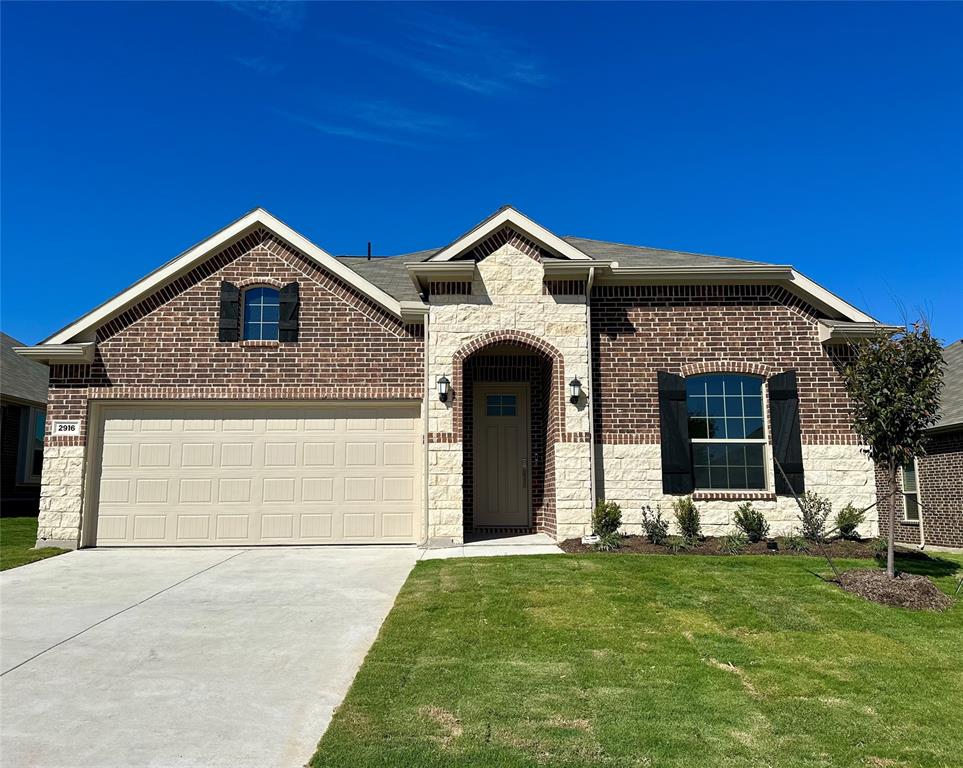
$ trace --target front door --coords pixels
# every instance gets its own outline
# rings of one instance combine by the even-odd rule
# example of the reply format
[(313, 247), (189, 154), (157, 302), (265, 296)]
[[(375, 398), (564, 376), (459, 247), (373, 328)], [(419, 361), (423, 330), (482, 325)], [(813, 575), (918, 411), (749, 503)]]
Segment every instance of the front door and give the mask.
[(526, 527), (530, 525), (530, 478), (528, 385), (522, 383), (490, 384), (475, 384), (474, 394), (473, 479), (474, 516), (473, 521), (475, 527)]

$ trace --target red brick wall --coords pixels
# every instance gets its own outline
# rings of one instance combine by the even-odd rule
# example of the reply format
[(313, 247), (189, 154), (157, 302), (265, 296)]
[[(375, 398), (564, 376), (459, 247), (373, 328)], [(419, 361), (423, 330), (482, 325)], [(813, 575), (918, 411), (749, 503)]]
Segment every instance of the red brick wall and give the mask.
[[(922, 508), (921, 514), (926, 544), (933, 546), (963, 547), (963, 429), (933, 435), (927, 444), (927, 454), (919, 459), (917, 480)], [(895, 541), (915, 546), (920, 543), (920, 524), (906, 522), (903, 518), (902, 495), (897, 496)], [(885, 498), (890, 492), (888, 479), (881, 469), (877, 468), (876, 477), (878, 498)], [(888, 502), (882, 502), (880, 510), (880, 536), (888, 536)], [(902, 493), (901, 475), (897, 475), (897, 486)]]
[[(52, 366), (47, 420), (67, 418), (85, 420), (88, 398), (157, 399), (421, 399), (423, 391), (423, 339), (421, 326), (406, 326), (380, 307), (265, 231), (256, 231), (102, 327), (98, 332), (97, 357), (91, 366)], [(279, 286), (296, 280), (300, 285), (299, 342), (218, 342), (219, 289), (222, 280), (242, 285), (263, 282)], [(47, 438), (68, 445), (64, 438)], [(71, 441), (83, 444), (84, 435)]]
[(592, 321), (594, 408), (597, 442), (659, 443), (657, 371), (662, 370), (682, 375), (713, 369), (777, 373), (796, 368), (799, 389), (802, 441), (811, 444), (858, 444), (849, 422), (847, 398), (838, 368), (840, 361), (819, 342), (815, 321), (819, 315), (813, 309), (780, 287), (764, 285), (744, 286), (595, 286), (591, 296)]

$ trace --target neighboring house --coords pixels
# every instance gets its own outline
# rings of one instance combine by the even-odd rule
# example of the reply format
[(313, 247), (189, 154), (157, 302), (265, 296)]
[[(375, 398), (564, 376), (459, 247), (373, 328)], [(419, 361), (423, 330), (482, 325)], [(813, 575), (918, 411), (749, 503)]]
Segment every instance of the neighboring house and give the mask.
[(6, 334), (0, 333), (0, 408), (2, 412), (0, 423), (0, 511), (4, 515), (34, 515), (38, 514), (44, 446), (44, 428), (48, 381), (48, 370), (46, 366), (24, 358), (14, 353), (13, 349), (24, 345)]
[[(896, 541), (904, 544), (959, 548), (963, 547), (963, 341), (957, 341), (944, 348), (944, 385), (938, 422), (930, 429), (926, 452), (912, 467), (903, 467), (898, 476)], [(877, 473), (878, 496), (881, 500), (879, 517), (883, 534), (888, 532), (887, 514), (888, 510), (889, 482), (883, 471)]]
[[(333, 257), (262, 209), (247, 214), (24, 354), (51, 365), (48, 428), (39, 536), (66, 545), (414, 542), (537, 530), (562, 540), (590, 532), (593, 499), (604, 497), (622, 504), (626, 531), (639, 531), (642, 505), (668, 505), (681, 494), (695, 494), (708, 534), (728, 530), (738, 502), (751, 499), (780, 533), (798, 523), (789, 485), (826, 494), (836, 504), (871, 505), (877, 496), (873, 469), (850, 426), (840, 369), (850, 339), (874, 332), (876, 321), (790, 267), (559, 236), (506, 206), (444, 248), (387, 258)], [(862, 532), (878, 530), (874, 510)]]

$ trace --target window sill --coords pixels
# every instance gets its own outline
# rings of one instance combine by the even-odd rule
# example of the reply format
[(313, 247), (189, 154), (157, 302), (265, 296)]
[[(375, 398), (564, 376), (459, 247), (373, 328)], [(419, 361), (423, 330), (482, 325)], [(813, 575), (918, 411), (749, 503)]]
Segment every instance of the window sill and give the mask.
[(918, 520), (903, 520), (898, 521), (899, 525), (915, 527), (918, 527), (920, 524)]
[(279, 340), (259, 340), (247, 339), (240, 341), (240, 345), (246, 347), (257, 347), (272, 348), (281, 346)]
[(764, 491), (725, 491), (717, 490), (709, 491), (705, 490), (703, 491), (695, 491), (692, 495), (693, 501), (775, 501), (777, 497), (775, 493)]

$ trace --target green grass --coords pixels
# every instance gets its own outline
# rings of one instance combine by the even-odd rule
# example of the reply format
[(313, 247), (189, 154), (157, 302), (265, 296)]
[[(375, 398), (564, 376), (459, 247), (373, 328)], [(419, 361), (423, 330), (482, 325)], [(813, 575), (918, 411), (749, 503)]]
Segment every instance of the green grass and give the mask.
[(67, 550), (52, 547), (39, 549), (32, 548), (36, 542), (37, 528), (37, 517), (8, 517), (0, 519), (0, 570), (10, 569), (66, 552)]
[[(315, 767), (408, 766), (650, 766), (657, 768), (757, 766), (959, 767), (963, 761), (963, 600), (942, 615), (879, 606), (846, 593), (818, 577), (828, 571), (824, 561), (807, 557), (685, 557), (593, 554), (581, 556), (515, 557), (422, 562), (414, 569), (310, 765)], [(925, 572), (952, 594), (963, 557), (939, 554), (926, 561), (903, 560), (903, 569)], [(845, 567), (866, 567), (867, 561), (840, 561)]]

